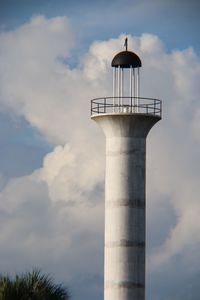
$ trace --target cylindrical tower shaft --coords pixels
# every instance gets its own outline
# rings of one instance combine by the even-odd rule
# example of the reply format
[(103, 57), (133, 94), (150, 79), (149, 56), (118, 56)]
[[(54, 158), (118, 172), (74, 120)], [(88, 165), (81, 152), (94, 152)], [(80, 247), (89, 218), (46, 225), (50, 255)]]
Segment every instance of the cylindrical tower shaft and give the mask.
[(97, 115), (92, 117), (102, 128), (106, 137), (106, 167), (105, 200), (105, 247), (104, 270), (104, 300), (145, 300), (145, 168), (146, 146), (146, 136), (153, 125), (161, 118), (154, 115), (132, 114), (122, 114), (113, 114)]

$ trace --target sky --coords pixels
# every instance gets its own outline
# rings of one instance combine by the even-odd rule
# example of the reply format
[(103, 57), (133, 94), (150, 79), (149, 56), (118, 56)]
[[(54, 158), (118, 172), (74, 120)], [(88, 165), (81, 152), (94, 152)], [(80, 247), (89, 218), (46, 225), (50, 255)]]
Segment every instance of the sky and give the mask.
[(57, 282), (65, 284), (69, 287), (73, 299), (99, 300), (103, 298), (104, 181), (105, 159), (105, 142), (101, 130), (90, 118), (90, 99), (112, 95), (112, 72), (110, 63), (114, 55), (123, 49), (124, 39), (128, 35), (130, 49), (139, 55), (143, 64), (141, 72), (141, 96), (163, 99), (163, 118), (151, 131), (147, 140), (147, 281), (146, 300), (199, 300), (200, 262), (200, 210), (199, 193), (200, 171), (199, 157), (200, 149), (200, 107), (199, 100), (200, 56), (199, 17), (200, 1), (173, 0), (131, 0), (92, 1), (52, 0), (0, 0), (0, 219), (0, 269), (2, 273), (13, 274), (36, 268), (51, 274)]

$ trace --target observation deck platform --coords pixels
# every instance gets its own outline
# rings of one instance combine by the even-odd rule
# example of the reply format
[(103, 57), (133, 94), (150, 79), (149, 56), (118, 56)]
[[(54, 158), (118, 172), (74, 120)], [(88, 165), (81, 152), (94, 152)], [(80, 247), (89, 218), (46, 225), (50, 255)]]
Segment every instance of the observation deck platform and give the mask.
[(161, 119), (162, 115), (162, 101), (158, 99), (151, 98), (135, 97), (104, 97), (100, 98), (96, 98), (92, 100), (91, 101), (91, 117), (104, 114), (142, 114), (160, 117)]

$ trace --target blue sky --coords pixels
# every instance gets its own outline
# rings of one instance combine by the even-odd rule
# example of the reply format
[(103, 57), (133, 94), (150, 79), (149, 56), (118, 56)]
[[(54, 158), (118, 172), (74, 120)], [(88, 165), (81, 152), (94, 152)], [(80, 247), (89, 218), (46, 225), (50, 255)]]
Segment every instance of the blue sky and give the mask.
[(1, 228), (0, 241), (0, 270), (11, 273), (20, 272), (35, 266), (53, 274), (56, 279), (69, 285), (74, 299), (102, 300), (103, 264), (103, 215), (104, 179), (104, 139), (99, 129), (89, 118), (91, 98), (111, 94), (111, 81), (110, 62), (114, 54), (122, 49), (125, 35), (129, 35), (130, 47), (139, 54), (143, 61), (142, 84), (142, 95), (163, 98), (163, 120), (151, 131), (148, 143), (147, 170), (147, 223), (148, 227), (147, 246), (147, 300), (199, 300), (200, 256), (199, 189), (200, 171), (199, 167), (200, 129), (199, 83), (200, 69), (199, 17), (200, 1), (167, 1), (161, 0), (143, 1), (76, 1), (0, 0), (0, 7), (0, 172), (0, 224)]
[(130, 33), (138, 36), (144, 32), (150, 32), (157, 35), (164, 40), (166, 45), (169, 50), (176, 48), (183, 49), (189, 46), (193, 46), (199, 52), (199, 35), (198, 31), (199, 25), (199, 18), (198, 13), (200, 6), (199, 2), (195, 0), (189, 1), (185, 0), (167, 1), (162, 0), (144, 1), (133, 1), (127, 0), (123, 1), (119, 0), (113, 1), (78, 1), (66, 0), (52, 1), (46, 0), (42, 1), (36, 0), (21, 0), (17, 2), (13, 0), (1, 0), (1, 10), (0, 14), (2, 26), (9, 29), (17, 26), (29, 20), (32, 15), (43, 14), (48, 17), (67, 15), (71, 20), (73, 28), (80, 39), (80, 43), (84, 45), (84, 51), (93, 40), (106, 39), (111, 36), (117, 36), (121, 33)]

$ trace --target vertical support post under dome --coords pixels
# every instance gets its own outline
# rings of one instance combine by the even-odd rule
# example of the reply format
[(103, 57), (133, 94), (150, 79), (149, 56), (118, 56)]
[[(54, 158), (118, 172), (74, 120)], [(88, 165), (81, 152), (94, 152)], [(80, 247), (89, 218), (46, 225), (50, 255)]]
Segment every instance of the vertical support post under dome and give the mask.
[(121, 84), (120, 91), (121, 105), (121, 110), (122, 112), (123, 102), (123, 89), (124, 75), (124, 71), (122, 67), (121, 70), (121, 79), (120, 86)]
[(120, 113), (120, 69), (121, 71), (120, 67), (120, 65), (117, 70), (118, 74), (118, 96), (117, 94), (118, 100), (118, 110)]
[(133, 74), (134, 88), (134, 113), (136, 110), (136, 104), (137, 106), (136, 101), (136, 79), (135, 70), (133, 67)]
[(139, 72), (139, 68), (137, 68), (136, 75), (136, 105), (137, 109), (136, 112), (139, 112), (139, 91), (140, 87)]
[(115, 99), (116, 95), (116, 68), (113, 68), (113, 112), (115, 112), (115, 101), (116, 97)]
[(132, 106), (133, 102), (132, 99), (133, 101), (132, 96), (133, 96), (132, 93), (133, 88), (132, 85), (132, 70), (133, 72), (132, 65), (129, 70), (131, 70), (129, 72), (129, 76), (130, 90), (130, 99), (131, 113), (132, 111)]

